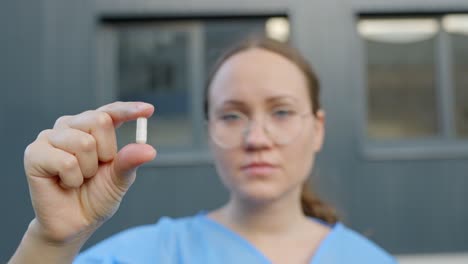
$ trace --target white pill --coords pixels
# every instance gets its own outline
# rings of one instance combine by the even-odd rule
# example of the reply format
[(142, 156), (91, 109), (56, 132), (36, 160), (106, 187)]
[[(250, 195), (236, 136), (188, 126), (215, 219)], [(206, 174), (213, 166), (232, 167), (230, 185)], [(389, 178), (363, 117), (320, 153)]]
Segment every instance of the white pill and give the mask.
[(141, 117), (137, 119), (136, 132), (136, 143), (143, 144), (145, 144), (147, 140), (147, 118), (145, 118)]

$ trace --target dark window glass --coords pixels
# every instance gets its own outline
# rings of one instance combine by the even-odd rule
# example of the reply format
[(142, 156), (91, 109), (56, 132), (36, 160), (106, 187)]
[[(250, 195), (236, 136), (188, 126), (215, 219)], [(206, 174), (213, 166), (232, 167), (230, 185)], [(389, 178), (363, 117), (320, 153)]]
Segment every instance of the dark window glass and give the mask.
[[(215, 61), (223, 50), (249, 35), (264, 34), (281, 38), (286, 42), (289, 35), (289, 25), (286, 18), (268, 17), (259, 18), (211, 19), (205, 21), (191, 20), (120, 24), (116, 24), (114, 28), (116, 45), (115, 57), (115, 76), (118, 100), (130, 101), (139, 100), (149, 102), (155, 105), (156, 111), (152, 118), (148, 122), (148, 143), (154, 145), (160, 149), (183, 150), (200, 147), (201, 143), (205, 140), (199, 130), (204, 129), (202, 115), (201, 102), (194, 104), (194, 98), (200, 98), (205, 79)], [(124, 144), (135, 141), (135, 123), (129, 123), (122, 126), (118, 131), (119, 143)]]
[(455, 98), (455, 117), (457, 136), (464, 138), (468, 138), (468, 28), (467, 30), (467, 34), (452, 34), (453, 60), (454, 64), (453, 68), (454, 74), (453, 73), (454, 78)]
[(367, 62), (367, 132), (369, 137), (376, 139), (406, 139), (436, 136), (438, 132), (436, 93), (436, 69), (435, 64), (437, 24), (434, 20), (416, 20), (367, 20), (359, 25), (359, 30), (365, 41), (365, 46)]

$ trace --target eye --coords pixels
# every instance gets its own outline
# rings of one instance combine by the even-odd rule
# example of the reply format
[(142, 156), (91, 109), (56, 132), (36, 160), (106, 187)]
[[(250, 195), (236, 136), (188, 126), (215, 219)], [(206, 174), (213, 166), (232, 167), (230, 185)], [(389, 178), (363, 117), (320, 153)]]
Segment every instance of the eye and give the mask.
[(227, 123), (230, 123), (241, 120), (242, 118), (241, 114), (233, 112), (228, 112), (230, 113), (222, 113), (219, 117), (220, 120)]
[(278, 109), (273, 111), (273, 116), (276, 118), (281, 118), (279, 119), (286, 118), (293, 116), (295, 113), (294, 111), (286, 109)]

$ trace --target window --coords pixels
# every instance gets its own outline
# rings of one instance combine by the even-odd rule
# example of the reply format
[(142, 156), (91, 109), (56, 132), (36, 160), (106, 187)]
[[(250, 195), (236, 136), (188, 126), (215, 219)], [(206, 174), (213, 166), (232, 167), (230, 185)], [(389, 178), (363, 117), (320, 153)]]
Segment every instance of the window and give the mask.
[(368, 139), (374, 142), (406, 142), (410, 140), (452, 140), (468, 138), (468, 15), (457, 15), (437, 14), (439, 15), (392, 16), (364, 15), (359, 18), (357, 29), (365, 48), (367, 83), (366, 95), (367, 101), (366, 133)]
[[(206, 134), (202, 109), (203, 92), (206, 76), (220, 52), (237, 41), (251, 34), (266, 34), (286, 42), (289, 37), (289, 26), (287, 18), (283, 15), (274, 15), (270, 16), (226, 17), (147, 19), (103, 19), (98, 38), (98, 97), (102, 103), (118, 100), (128, 101), (141, 100), (155, 104), (155, 114), (148, 121), (148, 143), (158, 148), (160, 161), (170, 156), (177, 159), (188, 154), (195, 158), (199, 157), (201, 152), (206, 153)], [(129, 123), (122, 126), (117, 132), (120, 146), (134, 141), (135, 123)]]
[[(142, 100), (154, 104), (156, 108), (155, 114), (150, 120), (148, 128), (150, 143), (162, 148), (167, 147), (177, 148), (190, 146), (194, 146), (194, 126), (191, 122), (191, 93), (190, 84), (194, 82), (193, 72), (197, 58), (191, 56), (191, 52), (195, 52), (196, 42), (196, 34), (199, 29), (196, 24), (178, 24), (174, 25), (164, 25), (159, 27), (141, 26), (137, 27), (131, 26), (120, 27), (117, 34), (118, 47), (117, 64), (118, 100), (129, 101)], [(119, 132), (125, 137), (130, 137), (135, 131), (133, 126), (122, 126)]]

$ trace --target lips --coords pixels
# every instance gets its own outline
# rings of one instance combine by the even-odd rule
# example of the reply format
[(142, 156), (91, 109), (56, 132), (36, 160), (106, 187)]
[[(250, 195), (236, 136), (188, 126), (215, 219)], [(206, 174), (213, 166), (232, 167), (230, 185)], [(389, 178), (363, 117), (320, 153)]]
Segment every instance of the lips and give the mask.
[(255, 162), (253, 163), (249, 163), (241, 167), (241, 170), (246, 173), (250, 175), (268, 175), (272, 173), (277, 169), (276, 165), (265, 162)]

